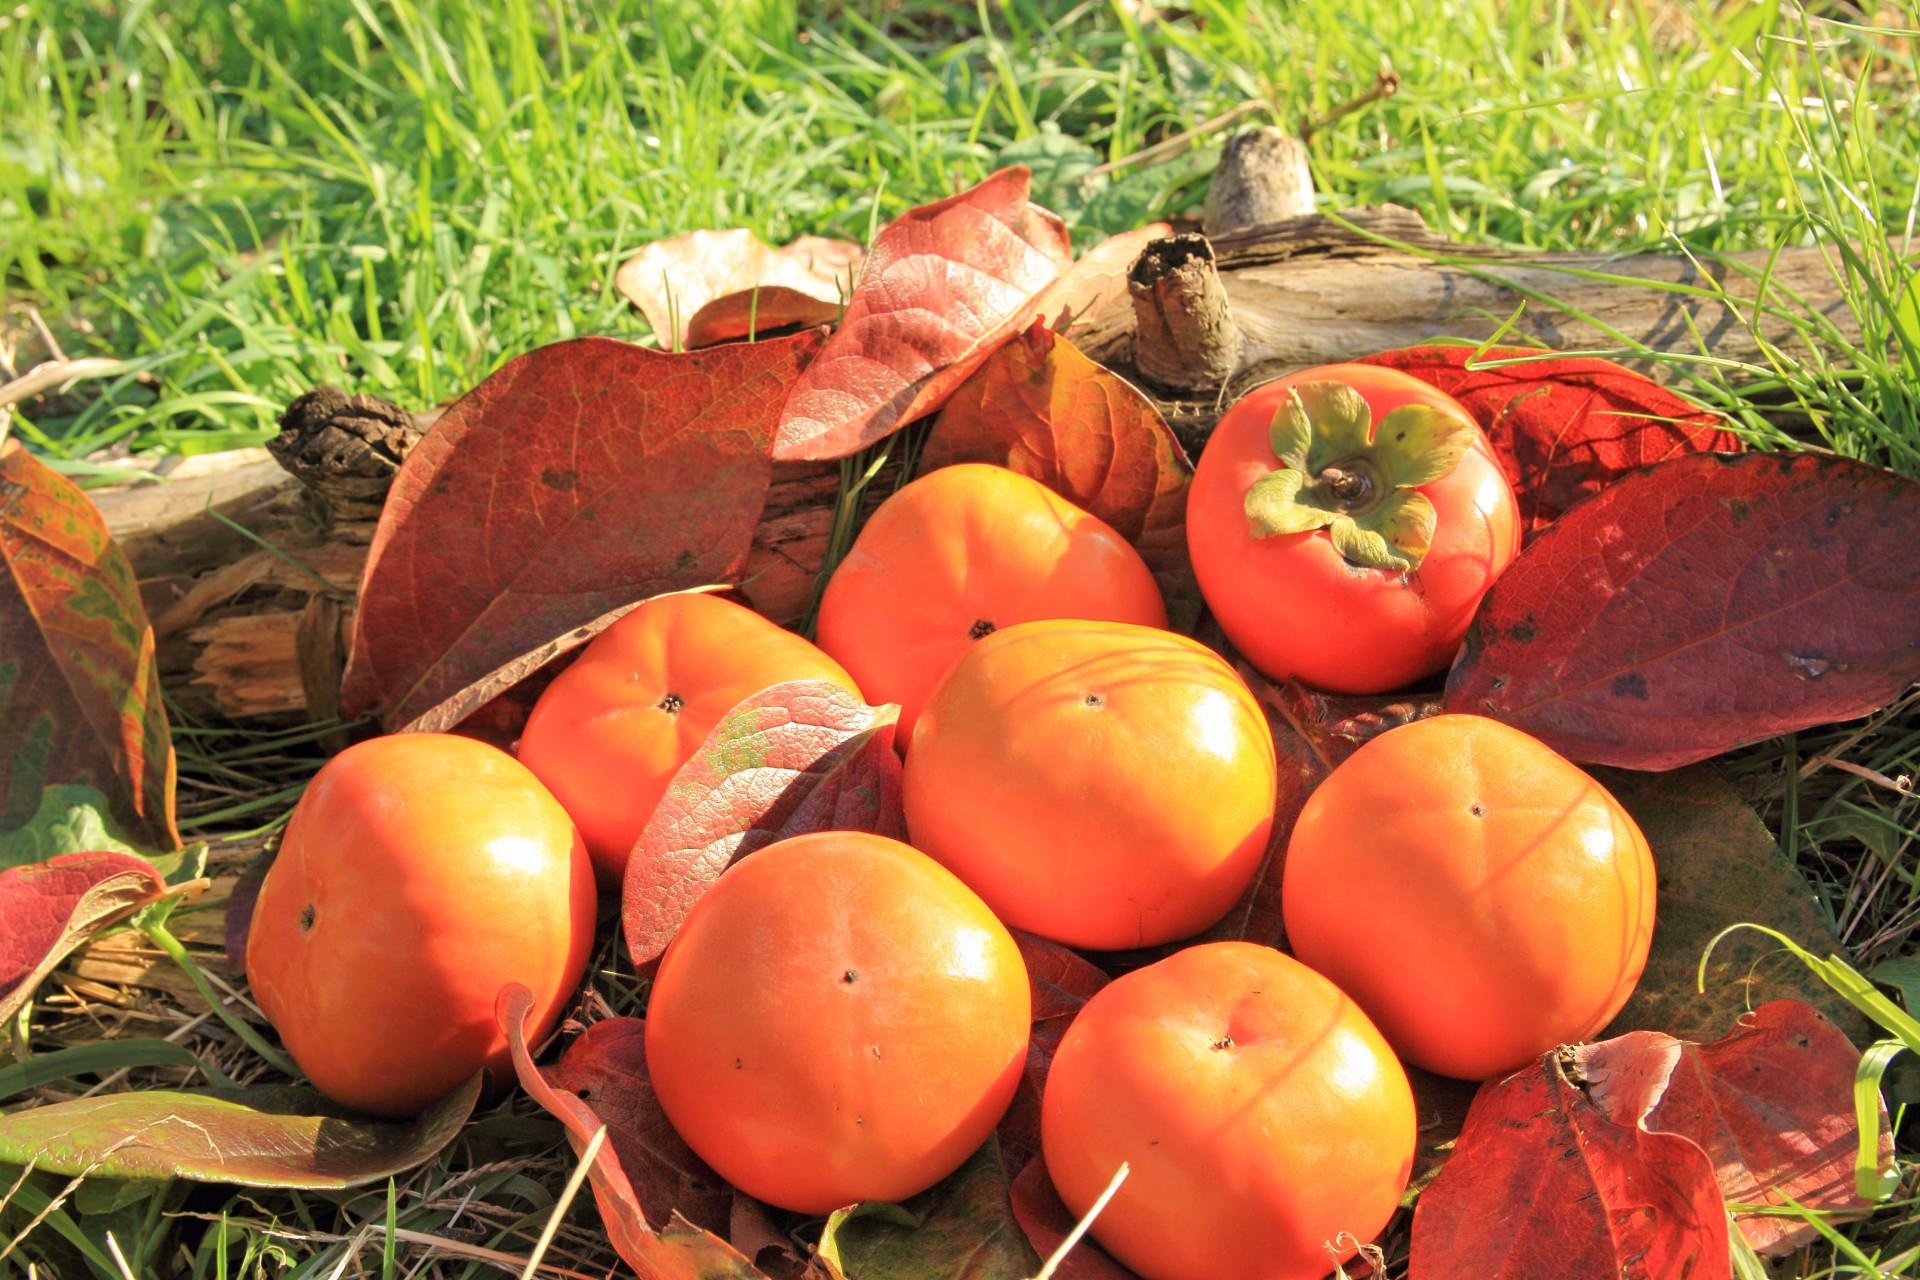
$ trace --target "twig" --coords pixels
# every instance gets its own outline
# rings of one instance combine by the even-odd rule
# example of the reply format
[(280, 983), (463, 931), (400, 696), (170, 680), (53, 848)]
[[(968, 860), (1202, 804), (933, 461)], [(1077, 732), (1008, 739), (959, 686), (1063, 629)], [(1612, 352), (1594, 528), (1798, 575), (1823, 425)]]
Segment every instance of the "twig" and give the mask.
[(1373, 103), (1395, 95), (1401, 87), (1400, 76), (1387, 57), (1383, 54), (1376, 72), (1376, 82), (1367, 90), (1339, 104), (1317, 117), (1309, 117), (1300, 124), (1297, 132), (1303, 141), (1311, 139), (1313, 135), (1340, 119)]
[(1807, 763), (1811, 766), (1829, 766), (1851, 774), (1872, 783), (1886, 788), (1904, 797), (1913, 797), (1916, 793), (1913, 779), (1905, 775), (1895, 778), (1857, 763), (1832, 755), (1816, 755)]
[(1250, 99), (1189, 129), (1125, 156), (1090, 169), (1079, 180), (1084, 184), (1091, 184), (1095, 179), (1132, 165), (1156, 163), (1180, 153), (1197, 140), (1257, 112), (1269, 109), (1263, 100)]
[(1080, 1220), (1045, 1261), (1033, 1280), (1051, 1280), (1071, 1250), (1077, 1245), (1129, 1176), (1130, 1166), (1124, 1161), (1103, 1191)]
[(0, 408), (5, 408), (71, 382), (87, 378), (111, 376), (125, 371), (129, 367), (125, 361), (103, 357), (84, 357), (77, 359), (55, 359), (42, 362), (18, 377), (0, 386)]

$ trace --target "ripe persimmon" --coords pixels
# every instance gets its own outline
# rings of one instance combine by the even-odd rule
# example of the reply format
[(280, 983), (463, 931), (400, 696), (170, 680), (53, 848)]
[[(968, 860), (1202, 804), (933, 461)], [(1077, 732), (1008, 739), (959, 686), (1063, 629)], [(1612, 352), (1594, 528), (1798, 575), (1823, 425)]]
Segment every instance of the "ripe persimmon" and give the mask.
[(863, 1200), (898, 1201), (950, 1174), (987, 1138), (1011, 1101), (1025, 1060), (1030, 1030), (1029, 984), (1018, 946), (983, 902), (937, 863), (902, 843), (869, 833), (827, 832), (781, 840), (735, 863), (696, 905), (661, 960), (644, 1025), (647, 1066), (659, 1102), (679, 1135), (718, 1173), (752, 1196), (794, 1211), (819, 1214)]
[(820, 646), (846, 666), (871, 699), (900, 704), (899, 744), (908, 747), (913, 726), (935, 685), (972, 644), (1000, 629), (1041, 618), (1083, 618), (1165, 626), (1165, 606), (1151, 572), (1134, 548), (1110, 526), (1039, 482), (1003, 467), (969, 462), (938, 469), (901, 488), (877, 509), (829, 581), (821, 601), (817, 631)]
[(1366, 693), (1394, 689), (1444, 669), (1452, 661), (1480, 600), (1520, 550), (1520, 525), (1516, 498), (1484, 434), (1456, 400), (1405, 373), (1373, 366), (1334, 365), (1297, 372), (1257, 387), (1232, 405), (1209, 438), (1195, 473), (1187, 510), (1188, 546), (1204, 599), (1229, 639), (1261, 672), (1337, 692)]
[(905, 763), (904, 801), (910, 839), (969, 883), (1009, 925), (1075, 946), (1106, 950), (1153, 945), (1192, 935), (1218, 920), (1251, 882), (1268, 844), (1277, 788), (1274, 745), (1263, 713), (1246, 685), (1220, 656), (1186, 636), (1124, 623), (1049, 619), (1000, 630), (975, 645), (939, 686), (923, 712)]
[(744, 607), (708, 593), (688, 592), (653, 597), (606, 629), (541, 693), (518, 743), (518, 757), (550, 788), (581, 830), (602, 884), (618, 890), (630, 852), (672, 778), (733, 705), (771, 684), (823, 678), (860, 695), (851, 677), (832, 659), (804, 639)]
[(1649, 847), (1633, 819), (1596, 780), (1531, 736), (1489, 718), (1446, 714), (1395, 728), (1365, 744), (1334, 771), (1310, 797), (1291, 835), (1283, 879), (1284, 924), (1293, 953), (1350, 992), (1407, 1060), (1440, 1074), (1480, 1080), (1520, 1067), (1558, 1045), (1590, 1038), (1608, 1024), (1628, 1000), (1645, 965), (1655, 919), (1655, 870)]
[(1416, 1140), (1416, 1114), (1407, 1075), (1385, 1040), (1359, 1007), (1324, 977), (1276, 950), (1248, 942), (1194, 946), (1112, 982), (1093, 996), (1073, 1021), (1057, 1050), (1044, 1088), (1041, 1141), (1047, 1169), (1064, 1203), (1077, 1216), (1086, 1212), (1124, 1161), (1131, 1173), (1091, 1228), (1100, 1245), (1147, 1280), (1318, 1280), (1387, 1225), (1408, 1182)]
[(495, 1001), (503, 984), (523, 983), (535, 996), (528, 1034), (536, 1040), (548, 1033), (585, 969), (594, 936), (595, 895), (592, 869), (581, 838), (562, 807), (527, 769), (499, 749), (462, 736), (419, 733), (379, 737), (350, 747), (323, 766), (300, 799), (257, 898), (247, 943), (247, 974), (256, 999), (296, 1062), (320, 1091), (349, 1107), (383, 1116), (411, 1116), (482, 1068), (510, 1080), (506, 1041), (495, 1020)]

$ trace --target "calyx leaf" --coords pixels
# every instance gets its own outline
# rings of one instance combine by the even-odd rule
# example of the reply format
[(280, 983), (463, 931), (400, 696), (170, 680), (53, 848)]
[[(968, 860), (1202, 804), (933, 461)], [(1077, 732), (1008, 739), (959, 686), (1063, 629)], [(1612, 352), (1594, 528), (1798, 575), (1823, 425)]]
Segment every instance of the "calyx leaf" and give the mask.
[(1431, 546), (1437, 519), (1432, 503), (1416, 489), (1450, 473), (1473, 442), (1476, 429), (1469, 423), (1425, 404), (1404, 405), (1389, 412), (1375, 431), (1370, 404), (1354, 386), (1331, 379), (1292, 386), (1270, 425), (1270, 445), (1283, 467), (1257, 480), (1248, 490), (1243, 505), (1256, 538), (1326, 529), (1336, 550), (1352, 565), (1404, 573), (1417, 569)]

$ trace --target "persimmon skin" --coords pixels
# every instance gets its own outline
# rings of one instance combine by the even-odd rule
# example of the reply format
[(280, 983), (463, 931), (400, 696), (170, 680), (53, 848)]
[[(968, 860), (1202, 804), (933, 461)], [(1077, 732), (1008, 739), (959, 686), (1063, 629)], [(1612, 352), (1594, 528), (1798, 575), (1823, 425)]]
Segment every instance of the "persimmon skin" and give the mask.
[(897, 841), (866, 833), (828, 832), (790, 838), (755, 852), (728, 870), (696, 906), (662, 958), (648, 1007), (644, 1033), (648, 1070), (660, 1103), (683, 1140), (722, 1176), (755, 1198), (814, 1215), (864, 1200), (900, 1201), (957, 1169), (998, 1124), (1019, 1082), (1030, 1035), (1029, 981), (1016, 943), (979, 898), (930, 858)]
[(1656, 881), (1651, 851), (1633, 819), (1596, 780), (1529, 735), (1488, 718), (1447, 714), (1398, 727), (1367, 743), (1339, 766), (1310, 797), (1291, 835), (1283, 879), (1283, 912), (1289, 945), (1302, 960), (1328, 975), (1365, 1008), (1406, 1060), (1439, 1074), (1479, 1081), (1519, 1068), (1560, 1044), (1589, 1039), (1609, 1024), (1630, 996), (1645, 965), (1654, 926)]
[(1450, 473), (1418, 488), (1436, 507), (1435, 536), (1423, 562), (1408, 575), (1349, 565), (1323, 531), (1255, 538), (1244, 508), (1247, 489), (1280, 466), (1269, 441), (1270, 424), (1292, 385), (1313, 380), (1345, 381), (1361, 392), (1373, 410), (1374, 426), (1403, 404), (1427, 404), (1473, 423), (1467, 411), (1441, 391), (1399, 371), (1363, 365), (1334, 365), (1295, 372), (1250, 391), (1229, 409), (1205, 444), (1190, 491), (1187, 516), (1188, 548), (1205, 602), (1235, 647), (1262, 673), (1335, 692), (1370, 693), (1396, 689), (1445, 669), (1456, 653), (1480, 600), (1520, 550), (1520, 520), (1515, 495), (1482, 432)]
[(1276, 796), (1276, 763), (1271, 733), (1253, 694), (1220, 656), (1185, 636), (1123, 623), (1049, 619), (1004, 629), (978, 643), (942, 682), (922, 714), (905, 766), (904, 805), (911, 840), (971, 885), (1009, 925), (1078, 947), (1110, 949), (1155, 945), (1195, 934), (1218, 920), (1251, 882), (1267, 847)]
[(1165, 627), (1166, 613), (1158, 585), (1137, 551), (1110, 526), (1035, 480), (1002, 467), (970, 462), (937, 469), (903, 487), (877, 509), (830, 580), (821, 600), (817, 632), (821, 647), (846, 666), (873, 699), (901, 705), (897, 742), (906, 747), (919, 714), (940, 679), (984, 634), (1023, 622), (1051, 618), (1087, 618)]
[(733, 705), (770, 685), (805, 679), (827, 680), (860, 697), (860, 690), (842, 667), (808, 641), (742, 606), (709, 593), (685, 592), (653, 597), (605, 630), (541, 695), (527, 721), (516, 752), (554, 794), (580, 828), (602, 885), (618, 892), (628, 858), (671, 779)]
[(410, 1117), (484, 1067), (497, 1080), (512, 1078), (506, 1040), (495, 1020), (495, 1001), (503, 984), (520, 982), (534, 993), (529, 1035), (536, 1042), (550, 1031), (585, 970), (595, 931), (595, 882), (585, 847), (566, 812), (529, 771), (502, 750), (463, 736), (419, 733), (380, 737), (352, 746), (325, 764), (302, 796), (260, 890), (247, 939), (247, 975), (256, 999), (294, 1059), (320, 1092), (356, 1110), (389, 1117)]
[(1417, 1119), (1407, 1075), (1383, 1037), (1356, 1005), (1325, 978), (1278, 951), (1252, 943), (1224, 942), (1191, 947), (1116, 980), (1095, 994), (1068, 1029), (1051, 1064), (1041, 1107), (1045, 1165), (1063, 1201), (1076, 1217), (1086, 1213), (1123, 1161), (1130, 1176), (1091, 1228), (1100, 1245), (1146, 1280), (1320, 1280), (1336, 1260), (1326, 1246), (1346, 1231), (1360, 1243), (1373, 1239), (1392, 1217), (1411, 1174)]

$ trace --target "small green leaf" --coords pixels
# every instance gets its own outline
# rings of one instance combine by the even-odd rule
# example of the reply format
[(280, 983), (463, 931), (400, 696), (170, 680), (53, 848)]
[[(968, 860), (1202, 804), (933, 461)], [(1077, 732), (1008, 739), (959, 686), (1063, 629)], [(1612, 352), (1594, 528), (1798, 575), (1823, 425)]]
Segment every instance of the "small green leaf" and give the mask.
[(910, 1280), (930, 1276), (964, 1276), (971, 1280), (1019, 1280), (1032, 1275), (1039, 1263), (1013, 1217), (1007, 1179), (996, 1140), (991, 1138), (953, 1175), (902, 1205), (864, 1203), (832, 1215), (823, 1233), (818, 1252), (852, 1280)]
[(1313, 424), (1298, 395), (1290, 394), (1275, 413), (1270, 426), (1270, 445), (1276, 457), (1295, 472), (1304, 472), (1314, 437)]
[(1424, 559), (1430, 547), (1437, 527), (1437, 514), (1431, 501), (1423, 494), (1411, 489), (1400, 489), (1389, 495), (1380, 508), (1368, 515), (1363, 523), (1376, 530), (1414, 567)]
[(1404, 572), (1414, 567), (1414, 562), (1394, 548), (1387, 538), (1373, 528), (1366, 527), (1344, 514), (1331, 523), (1329, 530), (1334, 547), (1345, 560), (1358, 567)]
[(1351, 385), (1336, 381), (1317, 381), (1298, 384), (1289, 390), (1290, 406), (1296, 405), (1310, 423), (1311, 440), (1304, 469), (1315, 476), (1327, 466), (1362, 452), (1367, 448), (1372, 420), (1371, 409), (1364, 397)]
[(1427, 405), (1407, 405), (1391, 411), (1382, 421), (1374, 437), (1371, 458), (1389, 484), (1402, 488), (1411, 488), (1430, 483), (1452, 472), (1475, 439), (1478, 430), (1470, 423)]
[(1320, 506), (1302, 494), (1305, 477), (1303, 472), (1290, 468), (1267, 473), (1250, 487), (1244, 499), (1244, 508), (1249, 521), (1251, 536), (1258, 538), (1306, 532), (1325, 527), (1333, 522), (1338, 513)]
[(23, 826), (0, 834), (0, 870), (41, 862), (61, 854), (80, 852), (119, 852), (145, 857), (145, 853), (127, 840), (106, 816), (109, 806), (105, 797), (94, 787), (74, 784), (59, 784), (43, 788), (36, 810)]
[(1920, 954), (1897, 957), (1881, 962), (1868, 971), (1868, 976), (1877, 982), (1894, 988), (1899, 992), (1908, 1011), (1920, 1016)]

